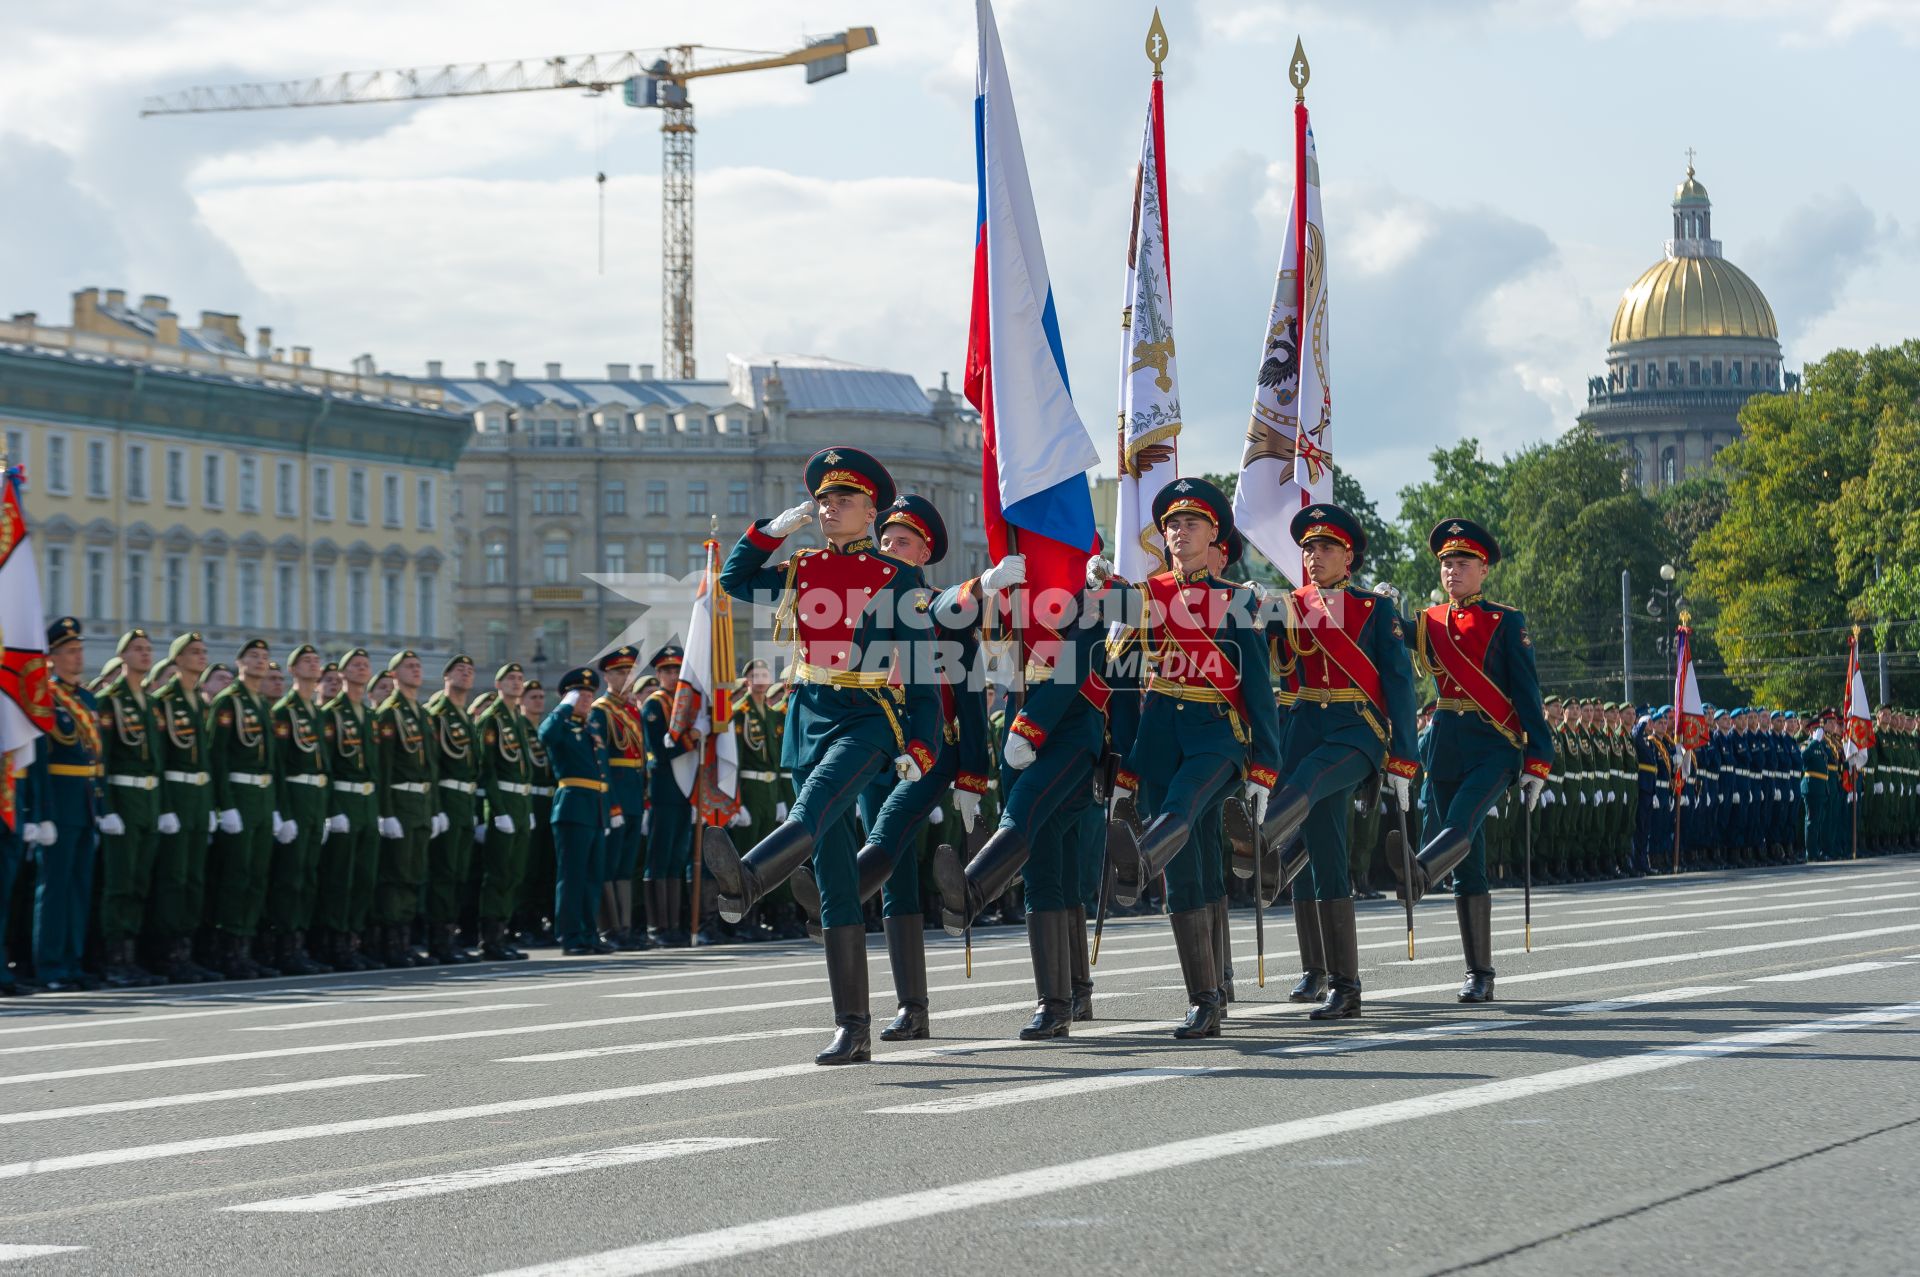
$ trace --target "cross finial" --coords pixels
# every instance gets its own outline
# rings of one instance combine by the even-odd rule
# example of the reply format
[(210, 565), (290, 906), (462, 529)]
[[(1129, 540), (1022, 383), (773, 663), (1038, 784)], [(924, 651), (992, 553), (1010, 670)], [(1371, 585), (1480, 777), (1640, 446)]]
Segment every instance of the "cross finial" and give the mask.
[(1687, 174), (1690, 178), (1694, 176), (1694, 161), (1696, 156), (1696, 152), (1694, 148), (1690, 147), (1686, 151), (1688, 162)]

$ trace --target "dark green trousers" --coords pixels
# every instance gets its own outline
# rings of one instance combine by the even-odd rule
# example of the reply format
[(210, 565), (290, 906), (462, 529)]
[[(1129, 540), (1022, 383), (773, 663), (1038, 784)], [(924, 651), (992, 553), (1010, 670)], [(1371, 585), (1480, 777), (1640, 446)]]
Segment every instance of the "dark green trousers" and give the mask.
[(102, 938), (110, 944), (139, 937), (145, 921), (154, 868), (159, 856), (157, 791), (109, 792), (109, 809), (123, 820), (124, 834), (101, 837), (101, 893), (100, 920)]
[(502, 813), (511, 816), (515, 826), (515, 832), (509, 835), (493, 827), (488, 828), (486, 842), (480, 850), (480, 884), (478, 900), (478, 917), (484, 921), (504, 921), (510, 917), (523, 879), (533, 838), (531, 808), (526, 804), (502, 805)]
[(421, 887), (428, 874), (430, 813), (423, 811), (396, 816), (401, 821), (402, 836), (397, 839), (382, 839), (377, 894), (371, 920), (380, 926), (408, 926), (417, 914)]
[(474, 844), (473, 834), (476, 806), (472, 796), (443, 787), (438, 790), (441, 808), (448, 820), (447, 831), (430, 841), (426, 911), (429, 923), (442, 924), (459, 923), (461, 901), (471, 873)]
[(272, 823), (273, 797), (268, 788), (249, 786), (234, 789), (233, 800), (243, 826), (239, 834), (215, 833), (212, 860), (209, 871), (210, 919), (213, 926), (235, 937), (252, 938), (258, 924), (260, 902), (264, 899), (274, 844)]
[(289, 781), (285, 788), (283, 818), (294, 821), (299, 831), (290, 843), (275, 844), (263, 914), (269, 926), (282, 931), (304, 930), (311, 924), (317, 900), (319, 865), (323, 849), (323, 827), (329, 813), (328, 788)]
[(164, 809), (173, 812), (181, 823), (178, 832), (158, 838), (147, 908), (147, 931), (160, 943), (191, 937), (201, 924), (205, 899), (206, 871), (211, 841), (212, 791), (211, 781), (198, 785), (165, 783), (162, 791)]
[(380, 862), (377, 799), (373, 796), (334, 791), (330, 794), (329, 814), (346, 815), (350, 827), (346, 833), (332, 835), (321, 848), (316, 882), (315, 905), (311, 922), (329, 930), (358, 932), (366, 926), (372, 903)]

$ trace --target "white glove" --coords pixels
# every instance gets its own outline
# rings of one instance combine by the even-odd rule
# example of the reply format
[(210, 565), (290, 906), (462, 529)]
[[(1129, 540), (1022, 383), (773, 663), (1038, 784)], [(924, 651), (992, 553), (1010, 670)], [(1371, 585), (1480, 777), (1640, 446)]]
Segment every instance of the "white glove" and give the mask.
[(1373, 591), (1392, 602), (1397, 609), (1402, 600), (1402, 592), (1390, 582), (1376, 582), (1373, 587)]
[(583, 697), (583, 692), (579, 689), (574, 689), (567, 692), (561, 699), (561, 706), (571, 711)]
[(219, 813), (218, 823), (219, 831), (231, 835), (239, 834), (243, 828), (240, 814), (237, 809), (230, 808)]
[(503, 813), (495, 816), (492, 822), (493, 827), (506, 834), (512, 834), (516, 832), (516, 825), (511, 815)]
[(1026, 581), (1026, 564), (1024, 556), (1019, 554), (1010, 554), (981, 574), (979, 581), (981, 589), (986, 592), (1003, 592)]
[(296, 822), (289, 820), (278, 822), (275, 828), (274, 837), (277, 842), (284, 845), (290, 843), (298, 837), (298, 826)]
[(624, 815), (620, 813), (615, 813), (611, 818), (610, 827), (614, 829), (619, 829), (624, 827), (625, 823)]
[(944, 811), (938, 806), (934, 806), (930, 811), (927, 817), (929, 824), (937, 825), (944, 823)]
[(1540, 796), (1546, 785), (1546, 779), (1537, 775), (1527, 774), (1521, 779), (1520, 786), (1523, 801), (1528, 809), (1534, 808), (1539, 801)]
[(486, 822), (476, 822), (473, 827), (473, 840), (476, 845), (485, 844), (488, 828)]
[(777, 538), (784, 538), (813, 519), (816, 507), (815, 503), (809, 502), (788, 509), (768, 521), (764, 528), (765, 534)]
[(1579, 791), (1579, 799), (1580, 805), (1588, 805), (1588, 798), (1585, 791)]
[(36, 822), (25, 822), (20, 825), (20, 836), (23, 843), (29, 847), (39, 846), (41, 841), (40, 830), (40, 825)]
[(1262, 824), (1269, 797), (1268, 789), (1252, 780), (1247, 780), (1243, 782), (1244, 799), (1256, 828)]
[(981, 804), (981, 795), (968, 790), (956, 789), (954, 793), (954, 806), (960, 817), (965, 832), (972, 833), (980, 814)]
[(1089, 558), (1086, 565), (1085, 574), (1086, 585), (1090, 588), (1098, 588), (1111, 578), (1114, 572), (1114, 564), (1104, 556), (1096, 555)]
[(209, 835), (213, 834), (218, 829), (219, 819), (219, 815), (210, 811), (208, 819), (208, 831)]
[(1876, 795), (1883, 794), (1883, 783), (1879, 782), (1875, 782), (1872, 792)]
[(170, 835), (177, 834), (180, 829), (180, 823), (177, 814), (169, 812), (160, 815), (157, 825), (157, 831), (163, 835)]
[(1403, 812), (1409, 810), (1411, 803), (1411, 778), (1394, 774), (1389, 774), (1387, 779), (1396, 803), (1399, 810)]
[(1037, 751), (1033, 744), (1023, 736), (1011, 735), (1007, 740), (1004, 750), (1004, 762), (1012, 770), (1022, 770), (1037, 760)]
[(379, 834), (383, 839), (398, 840), (404, 836), (402, 828), (397, 818), (386, 816), (378, 818), (377, 829)]
[(894, 772), (900, 781), (911, 784), (922, 779), (923, 773), (918, 765), (909, 754), (901, 754), (894, 759)]
[(121, 817), (114, 812), (96, 818), (96, 826), (99, 832), (108, 836), (120, 836), (125, 834), (125, 826)]
[(50, 821), (42, 821), (38, 823), (39, 837), (39, 846), (51, 847), (56, 844), (58, 835), (54, 823)]
[(436, 813), (432, 819), (430, 826), (430, 837), (436, 837), (447, 832), (450, 828), (450, 821), (445, 813)]
[(742, 828), (749, 827), (752, 823), (751, 817), (743, 805), (734, 813), (727, 825), (732, 828)]
[(642, 836), (648, 835), (650, 831), (651, 821), (651, 812), (650, 809), (643, 813), (640, 826), (640, 832)]
[(783, 821), (786, 819), (788, 812), (788, 806), (783, 802), (777, 802), (775, 810), (776, 819)]
[(333, 832), (332, 825), (330, 820), (322, 820), (320, 824), (320, 842), (323, 844), (331, 837)]

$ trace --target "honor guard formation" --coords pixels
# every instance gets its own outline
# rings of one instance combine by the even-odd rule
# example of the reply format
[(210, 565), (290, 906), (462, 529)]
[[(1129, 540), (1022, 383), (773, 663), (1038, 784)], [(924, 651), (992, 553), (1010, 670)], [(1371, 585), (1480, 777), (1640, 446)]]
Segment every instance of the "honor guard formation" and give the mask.
[[(1036, 1000), (1019, 1038), (1063, 1038), (1094, 1015), (1092, 971), (1109, 914), (1165, 912), (1175, 941), (1187, 1004), (1174, 1039), (1218, 1037), (1235, 996), (1228, 910), (1289, 902), (1300, 967), (1289, 997), (1317, 1021), (1363, 1014), (1355, 901), (1385, 882), (1408, 904), (1450, 889), (1466, 960), (1459, 1002), (1494, 1000), (1493, 893), (1499, 888), (1853, 857), (1909, 847), (1920, 824), (1920, 741), (1915, 716), (1882, 708), (1871, 753), (1853, 744), (1834, 709), (1705, 708), (1683, 732), (1674, 709), (1541, 696), (1525, 617), (1483, 593), (1502, 547), (1473, 519), (1442, 519), (1428, 538), (1445, 598), (1410, 617), (1391, 588), (1362, 588), (1368, 536), (1349, 510), (1319, 502), (1292, 519), (1306, 584), (1284, 591), (1234, 579), (1244, 549), (1226, 493), (1200, 478), (1166, 484), (1151, 505), (1165, 548), (1161, 570), (1129, 581), (1096, 554), (1070, 596), (1034, 606), (1020, 553), (940, 592), (922, 574), (949, 551), (942, 513), (860, 448), (829, 447), (806, 463), (808, 502), (751, 524), (717, 573), (725, 594), (771, 607), (781, 662), (749, 661), (727, 707), (739, 765), (730, 816), (710, 820), (673, 771), (712, 731), (680, 692), (686, 652), (618, 647), (546, 688), (509, 661), (477, 695), (474, 661), (458, 654), (430, 676), (414, 651), (274, 652), (253, 638), (220, 665), (199, 634), (124, 633), (107, 668), (88, 679), (78, 621), (62, 617), (46, 630), (53, 729), (31, 766), (12, 781), (17, 825), (0, 850), (0, 993), (12, 995), (524, 959), (541, 946), (578, 956), (811, 936), (823, 946), (835, 1025), (819, 1064), (868, 1060), (873, 1036), (865, 936), (882, 931), (894, 988), (887, 1042), (929, 1037), (928, 929), (970, 940), (975, 926), (1025, 922)], [(813, 524), (826, 545), (789, 549), (788, 539)]]

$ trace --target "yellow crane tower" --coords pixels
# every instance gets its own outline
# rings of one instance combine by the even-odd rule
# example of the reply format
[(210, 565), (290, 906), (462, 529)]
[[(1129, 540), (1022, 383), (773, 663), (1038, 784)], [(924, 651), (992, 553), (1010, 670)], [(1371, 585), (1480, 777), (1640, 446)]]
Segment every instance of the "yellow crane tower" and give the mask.
[[(644, 52), (631, 51), (348, 73), (290, 81), (195, 87), (145, 100), (141, 117), (427, 100), (570, 89), (596, 95), (621, 87), (626, 105), (663, 111), (661, 324), (663, 377), (694, 378), (693, 144), (694, 124), (687, 83), (699, 78), (792, 66), (804, 66), (808, 84), (846, 72), (847, 54), (878, 43), (873, 27), (854, 27), (837, 34), (809, 39), (797, 49), (746, 56), (688, 43)], [(728, 55), (710, 63), (696, 60), (702, 50)]]

